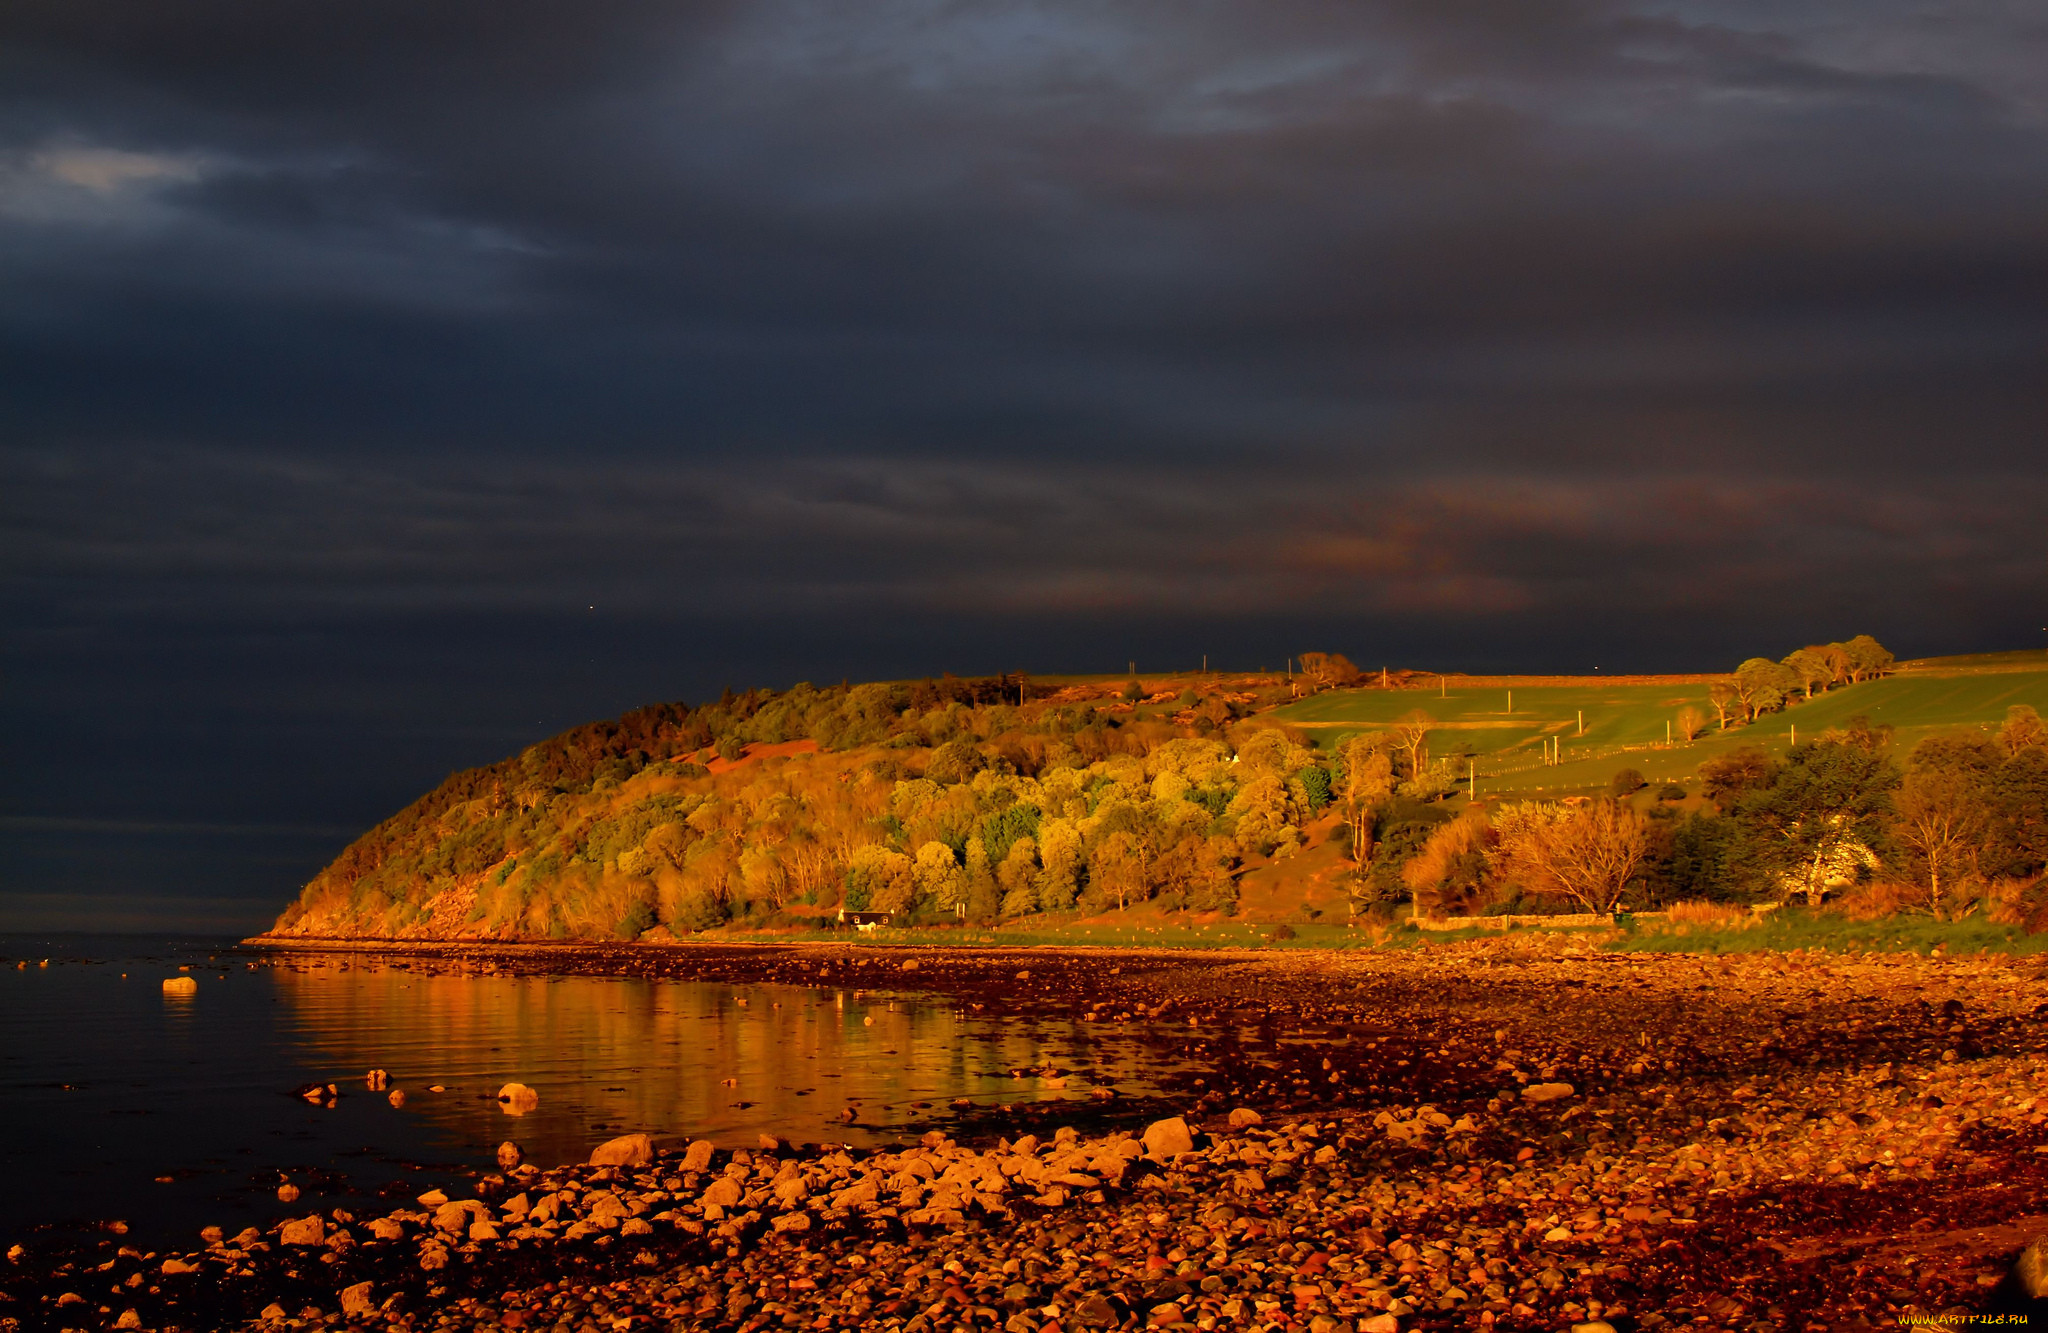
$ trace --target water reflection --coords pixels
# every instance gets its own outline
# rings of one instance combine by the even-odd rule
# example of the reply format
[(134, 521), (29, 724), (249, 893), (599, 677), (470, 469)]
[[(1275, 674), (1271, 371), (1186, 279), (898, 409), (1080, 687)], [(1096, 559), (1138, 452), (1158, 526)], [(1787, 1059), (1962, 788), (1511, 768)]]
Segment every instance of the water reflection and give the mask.
[[(391, 1086), (406, 1091), (404, 1114), (424, 1119), (444, 1152), (471, 1159), (510, 1135), (540, 1164), (579, 1159), (606, 1136), (632, 1131), (741, 1143), (764, 1132), (787, 1138), (865, 1144), (897, 1138), (905, 1123), (929, 1116), (957, 1097), (988, 1104), (1054, 1098), (1085, 1100), (1090, 1085), (1113, 1082), (1125, 1094), (1151, 1092), (1157, 1061), (1137, 1041), (1070, 1020), (992, 1020), (932, 996), (765, 985), (746, 986), (669, 980), (438, 974), (360, 966), (279, 968), (271, 976), (311, 1078), (356, 1081), (371, 1067), (389, 1069)], [(515, 1118), (495, 1095), (509, 1081), (533, 1087), (539, 1103)], [(1012, 1077), (1012, 1070), (1050, 1067), (1087, 1072), (1071, 1078)]]
[[(491, 1168), (497, 1143), (511, 1136), (540, 1164), (582, 1159), (602, 1139), (633, 1130), (750, 1145), (758, 1135), (862, 1144), (896, 1139), (910, 1122), (947, 1115), (955, 1097), (986, 1104), (1084, 1100), (1090, 1085), (1109, 1082), (1128, 1096), (1154, 1092), (1177, 1054), (1129, 1029), (1058, 1019), (998, 1019), (934, 996), (764, 985), (746, 986), (645, 979), (553, 978), (433, 970), (413, 960), (239, 960), (211, 945), (94, 941), (63, 954), (45, 945), (0, 950), (0, 977), (0, 1222), (0, 1247), (40, 1222), (124, 1218), (148, 1247), (210, 1223), (234, 1230), (275, 1214), (281, 1178), (304, 1190), (299, 1207), (363, 1206), (347, 1192), (420, 1180), (413, 1166)], [(523, 1117), (506, 1116), (495, 1093), (514, 1080), (535, 1088), (538, 1104)], [(1009, 1072), (1050, 1066), (1086, 1073), (1064, 1083)], [(334, 1102), (291, 1094), (313, 1082), (341, 1089)], [(196, 981), (196, 995), (163, 993), (162, 981), (184, 975)], [(371, 1089), (363, 1076), (377, 1067), (390, 1071), (389, 1089)]]

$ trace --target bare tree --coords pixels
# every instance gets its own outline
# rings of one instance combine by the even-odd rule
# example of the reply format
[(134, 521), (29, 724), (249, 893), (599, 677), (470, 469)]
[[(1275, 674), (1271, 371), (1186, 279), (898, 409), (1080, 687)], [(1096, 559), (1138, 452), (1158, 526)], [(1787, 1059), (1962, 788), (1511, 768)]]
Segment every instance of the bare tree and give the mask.
[(1696, 739), (1704, 731), (1706, 722), (1705, 714), (1697, 706), (1689, 704), (1679, 708), (1675, 718), (1676, 729), (1681, 737), (1688, 743)]
[(1301, 654), (1299, 660), (1302, 673), (1315, 682), (1318, 687), (1326, 688), (1350, 684), (1358, 678), (1360, 670), (1343, 654), (1310, 652)]
[(1407, 756), (1410, 776), (1420, 775), (1427, 766), (1427, 742), (1434, 720), (1425, 712), (1419, 709), (1409, 712), (1388, 730), (1392, 744)]
[(1985, 821), (1981, 799), (1968, 775), (1947, 768), (1917, 767), (1908, 773), (1894, 798), (1895, 830), (1899, 839), (1925, 862), (1928, 875), (1928, 907), (1937, 920), (1948, 919), (1948, 898), (1954, 891), (1954, 876), (1945, 888), (1943, 873), (1982, 837)]
[(1729, 727), (1729, 715), (1737, 700), (1737, 691), (1733, 683), (1724, 681), (1717, 681), (1710, 684), (1708, 692), (1709, 702), (1716, 712), (1720, 731)]
[(1526, 890), (1539, 895), (1569, 898), (1589, 912), (1606, 913), (1615, 910), (1648, 851), (1648, 834), (1644, 819), (1625, 803), (1608, 800), (1573, 809), (1529, 803), (1504, 809), (1496, 819), (1500, 860), (1508, 876)]

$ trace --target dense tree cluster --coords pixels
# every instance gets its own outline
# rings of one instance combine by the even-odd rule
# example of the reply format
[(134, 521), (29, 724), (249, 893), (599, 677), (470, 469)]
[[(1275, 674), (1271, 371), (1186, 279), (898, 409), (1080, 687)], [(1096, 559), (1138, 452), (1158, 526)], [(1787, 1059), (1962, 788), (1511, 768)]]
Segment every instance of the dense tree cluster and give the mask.
[[(383, 934), (469, 930), (525, 936), (632, 936), (659, 924), (681, 932), (737, 919), (764, 922), (835, 908), (984, 921), (1161, 899), (1167, 908), (1226, 909), (1234, 902), (1233, 870), (1245, 856), (1286, 854), (1299, 846), (1301, 826), (1332, 801), (1344, 775), (1283, 730), (1244, 720), (1258, 705), (1287, 697), (1284, 683), (1249, 681), (1190, 698), (1161, 693), (1148, 716), (1127, 689), (1090, 693), (1010, 677), (859, 685), (730, 695), (703, 707), (660, 706), (554, 737), (501, 764), (458, 774), (360, 839), (306, 889), (279, 928)], [(726, 763), (761, 746), (805, 750)]]
[(1892, 759), (1890, 731), (1860, 721), (1822, 734), (1777, 759), (1758, 748), (1741, 749), (1700, 766), (1707, 808), (1682, 817), (1664, 793), (1644, 810), (1627, 798), (1642, 785), (1637, 774), (1615, 784), (1608, 798), (1471, 807), (1455, 819), (1443, 810), (1409, 811), (1406, 842), (1386, 848), (1385, 863), (1360, 876), (1360, 896), (1369, 903), (1408, 895), (1424, 913), (1450, 914), (1569, 909), (1600, 912), (1686, 900), (1817, 903), (1849, 895), (1873, 912), (1915, 910), (1947, 919), (1982, 910), (2031, 924), (2048, 924), (2048, 903), (2039, 886), (2048, 865), (2048, 728), (2030, 707), (2014, 706), (1999, 730), (1966, 729), (1923, 739), (1900, 766)]
[[(1743, 661), (1728, 680), (1714, 682), (1709, 688), (1709, 697), (1721, 729), (1748, 722), (1840, 685), (1858, 683), (1890, 672), (1894, 656), (1870, 635), (1859, 635), (1845, 642), (1812, 645), (1796, 650), (1777, 663), (1761, 656)], [(1689, 741), (1697, 732), (1697, 725), (1681, 725)]]

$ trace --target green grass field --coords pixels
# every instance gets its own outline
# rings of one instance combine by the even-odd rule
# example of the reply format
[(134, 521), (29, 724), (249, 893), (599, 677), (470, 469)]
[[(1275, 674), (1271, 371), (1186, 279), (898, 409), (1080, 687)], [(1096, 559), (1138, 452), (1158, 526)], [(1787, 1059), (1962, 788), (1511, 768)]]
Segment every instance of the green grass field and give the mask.
[[(1961, 726), (1997, 727), (2011, 704), (2028, 704), (2048, 714), (2048, 660), (1988, 655), (1982, 658), (1913, 664), (1891, 677), (1833, 690), (1747, 726), (1715, 731), (1705, 684), (1577, 684), (1436, 691), (1336, 690), (1277, 710), (1270, 716), (1304, 729), (1320, 748), (1328, 748), (1352, 733), (1381, 729), (1418, 710), (1433, 720), (1430, 755), (1467, 754), (1477, 769), (1479, 793), (1583, 791), (1604, 786), (1620, 767), (1634, 767), (1653, 783), (1694, 779), (1700, 762), (1748, 744), (1781, 753), (1790, 747), (1795, 731), (1808, 737), (1860, 715), (1895, 728), (1897, 752), (1902, 755), (1926, 735)], [(1666, 743), (1666, 726), (1688, 702), (1707, 714), (1709, 730), (1692, 744)], [(1543, 763), (1544, 745), (1556, 740), (1561, 763)]]
[[(1634, 929), (1517, 927), (1512, 932), (1583, 938), (1606, 951), (1708, 954), (1819, 950), (1837, 954), (1911, 952), (1926, 955), (1938, 947), (1951, 956), (1986, 954), (2018, 956), (2048, 951), (2048, 933), (2029, 936), (2017, 927), (1994, 924), (1979, 915), (1957, 922), (1937, 922), (1926, 916), (1902, 916), (1863, 922), (1828, 911), (1811, 913), (1794, 906), (1742, 929), (1678, 928), (1643, 917)], [(1030, 929), (952, 927), (886, 930), (857, 935), (845, 930), (759, 933), (737, 932), (723, 937), (773, 943), (824, 942), (890, 948), (1052, 947), (1057, 948), (1238, 949), (1337, 950), (1425, 948), (1500, 936), (1492, 930), (1426, 931), (1316, 923), (1293, 925), (1294, 937), (1275, 941), (1272, 926), (1228, 920), (1204, 925), (1095, 922), (1052, 922)]]
[(2048, 950), (2048, 932), (2030, 936), (2018, 927), (1998, 925), (1978, 914), (1959, 922), (1938, 922), (1927, 916), (1903, 915), (1872, 921), (1859, 921), (1827, 911), (1812, 913), (1791, 906), (1744, 930), (1680, 930), (1649, 923), (1603, 944), (1604, 949), (1620, 952), (1740, 953), (1821, 949), (1836, 954), (1910, 952), (1926, 955), (1938, 947), (1950, 956), (1981, 954), (2024, 956)]
[[(982, 928), (950, 927), (884, 929), (856, 934), (843, 929), (762, 934), (758, 938), (780, 942), (827, 942), (890, 947), (1021, 947), (1025, 946), (1196, 949), (1278, 948), (1351, 949), (1391, 943), (1410, 947), (1431, 941), (1412, 932), (1370, 934), (1343, 924), (1304, 923), (1292, 925), (1293, 938), (1273, 940), (1274, 925), (1236, 920), (1202, 924), (1132, 922), (1128, 924), (1099, 922), (1081, 923), (1058, 921)], [(757, 938), (736, 931), (733, 938)]]

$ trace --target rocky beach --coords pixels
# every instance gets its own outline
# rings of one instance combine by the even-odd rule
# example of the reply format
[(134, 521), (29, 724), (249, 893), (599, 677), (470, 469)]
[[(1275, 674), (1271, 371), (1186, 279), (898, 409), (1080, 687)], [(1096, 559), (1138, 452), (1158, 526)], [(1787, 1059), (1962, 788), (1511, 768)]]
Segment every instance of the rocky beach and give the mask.
[(991, 1014), (1066, 1011), (1178, 1051), (1185, 1074), (1162, 1096), (1130, 1097), (1076, 1069), (1016, 1070), (1017, 1097), (1002, 1105), (942, 1105), (899, 1146), (707, 1141), (676, 1125), (645, 1125), (568, 1166), (505, 1161), (312, 1213), (281, 1198), (273, 1224), (229, 1235), (196, 1217), (186, 1247), (139, 1250), (111, 1217), (99, 1231), (37, 1231), (0, 1264), (0, 1329), (347, 1327), (386, 1329), (1003, 1329), (1015, 1333), (1142, 1327), (1286, 1330), (1834, 1329), (2005, 1320), (2036, 1313), (2022, 1252), (2048, 1228), (2048, 1072), (2041, 1064), (2048, 971), (2031, 959), (1822, 954), (1696, 955), (1600, 951), (1588, 937), (1517, 933), (1406, 950), (1209, 952), (871, 948), (847, 945), (634, 946), (352, 945), (330, 948), (442, 971), (634, 974), (936, 993)]

